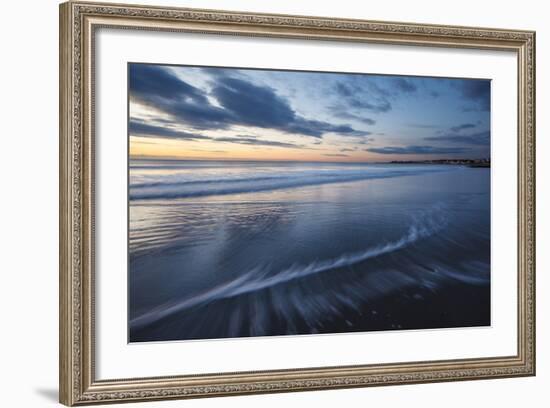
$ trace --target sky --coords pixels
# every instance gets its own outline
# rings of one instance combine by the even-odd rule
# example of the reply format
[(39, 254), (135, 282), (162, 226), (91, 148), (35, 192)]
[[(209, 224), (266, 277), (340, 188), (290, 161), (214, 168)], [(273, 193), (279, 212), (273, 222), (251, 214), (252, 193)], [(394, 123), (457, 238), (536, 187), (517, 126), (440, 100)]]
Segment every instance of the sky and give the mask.
[(206, 160), (267, 160), (349, 162), (384, 162), (398, 160), (416, 160), (458, 158), (488, 158), (490, 154), (490, 80), (314, 72), (175, 66), (130, 63), (129, 68), (129, 132), (131, 157), (170, 158)]

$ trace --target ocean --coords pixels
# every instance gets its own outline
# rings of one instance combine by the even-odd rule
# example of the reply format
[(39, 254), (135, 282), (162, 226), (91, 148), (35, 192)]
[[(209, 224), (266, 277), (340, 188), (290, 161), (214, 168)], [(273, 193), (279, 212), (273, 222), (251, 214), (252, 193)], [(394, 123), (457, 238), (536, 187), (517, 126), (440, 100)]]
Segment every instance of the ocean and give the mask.
[(296, 335), (386, 330), (433, 329), (490, 325), (490, 169), (451, 165), (155, 160), (131, 159), (129, 173), (129, 341), (136, 342), (284, 335)]

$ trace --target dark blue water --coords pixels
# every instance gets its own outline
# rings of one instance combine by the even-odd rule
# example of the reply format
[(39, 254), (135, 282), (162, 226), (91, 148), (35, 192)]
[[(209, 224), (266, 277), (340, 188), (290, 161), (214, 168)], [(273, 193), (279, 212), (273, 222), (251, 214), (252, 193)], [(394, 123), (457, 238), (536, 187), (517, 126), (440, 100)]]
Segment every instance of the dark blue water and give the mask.
[(130, 169), (130, 260), (129, 281), (130, 315), (130, 341), (172, 340), (379, 330), (481, 326), (490, 324), (490, 170), (445, 165), (288, 163), (133, 160)]

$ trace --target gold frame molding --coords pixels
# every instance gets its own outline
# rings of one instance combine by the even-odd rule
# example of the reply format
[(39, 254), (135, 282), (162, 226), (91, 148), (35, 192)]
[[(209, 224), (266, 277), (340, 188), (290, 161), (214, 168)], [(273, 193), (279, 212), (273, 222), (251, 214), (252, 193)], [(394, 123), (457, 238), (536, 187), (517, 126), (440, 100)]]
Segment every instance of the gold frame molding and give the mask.
[[(222, 11), (79, 2), (68, 2), (60, 5), (60, 338), (60, 402), (67, 405), (138, 401), (339, 388), (507, 377), (535, 375), (535, 32), (526, 31), (296, 16), (242, 13)], [(96, 380), (94, 366), (94, 136), (94, 33), (100, 27), (128, 29), (210, 33), (234, 35), (367, 42), (403, 45), (417, 45), (511, 51), (517, 53), (518, 79), (518, 347), (516, 355), (486, 358), (268, 371), (144, 378)]]

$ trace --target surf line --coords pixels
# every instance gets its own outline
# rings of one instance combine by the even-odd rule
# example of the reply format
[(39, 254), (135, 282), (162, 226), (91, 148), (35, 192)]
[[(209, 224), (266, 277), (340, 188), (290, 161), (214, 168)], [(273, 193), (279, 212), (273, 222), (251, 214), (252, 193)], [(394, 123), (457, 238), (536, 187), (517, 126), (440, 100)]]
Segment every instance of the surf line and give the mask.
[(413, 222), (405, 235), (395, 241), (354, 253), (341, 255), (337, 258), (321, 261), (315, 261), (307, 265), (293, 265), (277, 274), (269, 274), (269, 267), (265, 265), (259, 266), (230, 281), (226, 282), (185, 300), (163, 304), (131, 320), (129, 325), (134, 328), (141, 328), (178, 312), (217, 300), (230, 298), (264, 289), (296, 279), (342, 267), (348, 266), (398, 250), (430, 236), (442, 230), (447, 223), (446, 217), (442, 216), (442, 204), (436, 204), (433, 208), (439, 216), (434, 216), (433, 211), (429, 218), (423, 217)]

